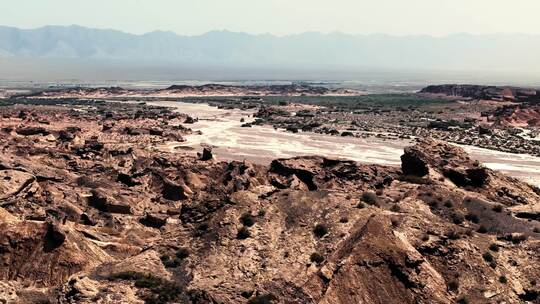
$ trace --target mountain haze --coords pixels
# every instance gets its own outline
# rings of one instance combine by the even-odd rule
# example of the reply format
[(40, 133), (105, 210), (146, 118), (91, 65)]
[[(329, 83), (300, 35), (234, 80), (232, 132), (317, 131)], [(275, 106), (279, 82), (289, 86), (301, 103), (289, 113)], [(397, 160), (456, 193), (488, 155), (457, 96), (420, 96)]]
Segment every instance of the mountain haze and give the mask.
[(525, 71), (529, 72), (540, 69), (540, 61), (537, 56), (540, 52), (540, 36), (517, 34), (472, 35), (468, 34), (456, 34), (443, 37), (421, 36), (393, 36), (380, 34), (366, 35), (352, 35), (340, 33), (325, 34), (312, 32), (286, 36), (255, 35), (225, 31), (214, 31), (198, 36), (183, 36), (169, 32), (157, 31), (141, 35), (136, 35), (108, 29), (94, 29), (77, 26), (48, 26), (29, 30), (0, 26), (0, 61), (7, 67), (11, 64), (36, 59), (45, 62), (64, 60), (79, 62), (100, 62), (106, 65), (142, 66), (149, 67), (162, 66), (166, 67), (177, 66), (194, 69), (205, 68), (266, 69), (322, 69), (333, 70), (378, 69), (469, 72), (478, 71), (519, 73)]

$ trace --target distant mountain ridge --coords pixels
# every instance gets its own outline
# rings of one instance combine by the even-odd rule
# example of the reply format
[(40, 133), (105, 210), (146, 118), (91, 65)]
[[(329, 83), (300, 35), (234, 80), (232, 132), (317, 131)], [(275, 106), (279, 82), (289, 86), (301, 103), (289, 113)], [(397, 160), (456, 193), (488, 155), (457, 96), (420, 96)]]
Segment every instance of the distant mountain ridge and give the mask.
[(135, 62), (149, 64), (178, 64), (192, 66), (223, 67), (316, 67), (321, 68), (362, 67), (402, 69), (479, 70), (531, 70), (540, 68), (540, 36), (520, 34), (481, 35), (457, 34), (441, 37), (420, 36), (354, 35), (339, 33), (324, 34), (311, 32), (280, 37), (268, 34), (256, 35), (223, 31), (214, 31), (198, 36), (183, 36), (168, 32), (157, 31), (141, 35), (130, 34), (115, 30), (85, 28), (80, 26), (49, 26), (29, 30), (0, 26), (0, 56), (6, 60), (17, 58), (80, 59), (103, 60), (117, 62)]

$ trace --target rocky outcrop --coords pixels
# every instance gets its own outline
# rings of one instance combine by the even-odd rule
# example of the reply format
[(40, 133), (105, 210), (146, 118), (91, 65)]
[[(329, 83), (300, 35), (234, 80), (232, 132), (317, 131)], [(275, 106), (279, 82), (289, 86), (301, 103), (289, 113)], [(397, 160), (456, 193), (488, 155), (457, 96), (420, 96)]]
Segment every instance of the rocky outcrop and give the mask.
[(536, 102), (540, 101), (540, 91), (535, 89), (512, 87), (505, 87), (493, 86), (448, 84), (442, 85), (431, 85), (421, 90), (420, 93), (439, 94), (454, 97), (462, 97), (474, 99), (506, 101), (531, 102)]
[[(456, 146), (430, 140), (421, 141), (405, 150), (402, 167), (360, 164), (353, 161), (314, 156), (278, 159), (267, 165), (239, 162), (206, 161), (192, 155), (160, 152), (152, 144), (162, 144), (163, 138), (148, 134), (130, 135), (122, 131), (129, 125), (144, 127), (156, 126), (163, 116), (140, 113), (110, 104), (104, 112), (67, 111), (61, 107), (24, 108), (26, 115), (51, 122), (47, 127), (53, 135), (78, 121), (79, 128), (71, 141), (20, 136), (14, 132), (2, 133), (0, 167), (0, 301), (28, 303), (117, 303), (329, 303), (476, 303), (537, 301), (539, 289), (534, 282), (540, 275), (538, 251), (540, 225), (538, 221), (540, 189), (485, 168)], [(20, 123), (19, 108), (0, 107), (0, 127), (13, 127)], [(110, 118), (124, 115), (131, 118), (116, 119), (113, 128), (104, 131), (101, 127)]]

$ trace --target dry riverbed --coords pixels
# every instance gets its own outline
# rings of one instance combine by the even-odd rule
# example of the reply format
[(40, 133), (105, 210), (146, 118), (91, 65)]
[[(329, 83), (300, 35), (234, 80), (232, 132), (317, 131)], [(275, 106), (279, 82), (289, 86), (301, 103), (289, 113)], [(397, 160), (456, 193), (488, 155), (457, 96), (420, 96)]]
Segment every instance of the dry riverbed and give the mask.
[[(276, 158), (284, 158), (302, 155), (317, 155), (354, 160), (365, 163), (399, 165), (403, 148), (411, 144), (410, 140), (387, 140), (375, 138), (362, 139), (351, 137), (342, 137), (311, 133), (290, 133), (267, 126), (256, 126), (249, 128), (243, 128), (240, 121), (243, 117), (246, 123), (253, 120), (252, 116), (254, 112), (235, 109), (225, 110), (203, 104), (163, 101), (149, 103), (153, 105), (176, 107), (178, 111), (199, 119), (196, 123), (190, 126), (194, 131), (201, 131), (203, 135), (195, 134), (186, 136), (186, 143), (171, 143), (158, 148), (169, 151), (179, 150), (183, 151), (190, 150), (194, 153), (201, 150), (201, 146), (208, 145), (212, 146), (214, 153), (219, 159), (228, 160), (245, 160), (261, 163), (267, 163)], [(540, 158), (529, 155), (508, 153), (468, 146), (461, 146), (476, 159), (493, 169), (498, 170), (536, 185), (540, 185)]]

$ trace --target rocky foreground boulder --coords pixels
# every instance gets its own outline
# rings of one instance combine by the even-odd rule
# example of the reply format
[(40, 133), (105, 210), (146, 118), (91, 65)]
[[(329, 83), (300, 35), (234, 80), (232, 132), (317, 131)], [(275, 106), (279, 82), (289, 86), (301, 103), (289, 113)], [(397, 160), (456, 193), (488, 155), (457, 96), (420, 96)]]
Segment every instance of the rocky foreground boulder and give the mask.
[[(89, 111), (85, 113), (45, 107), (38, 112), (30, 107), (25, 112), (49, 119), (48, 131), (53, 134), (76, 122), (80, 128), (70, 141), (45, 139), (43, 134), (22, 135), (14, 132), (0, 134), (0, 302), (13, 303), (366, 303), (538, 303), (540, 290), (540, 189), (488, 169), (473, 160), (460, 148), (439, 142), (427, 140), (405, 150), (401, 167), (370, 165), (321, 157), (302, 157), (275, 160), (267, 166), (242, 162), (209, 161), (188, 155), (159, 152), (152, 143), (162, 141), (159, 135), (125, 135), (121, 120), (112, 130), (100, 131), (110, 115)], [(1, 108), (1, 127), (17, 126), (22, 121), (17, 116), (20, 109)], [(133, 118), (138, 127), (153, 125), (154, 119)], [(132, 148), (125, 153), (114, 153), (120, 146)]]

